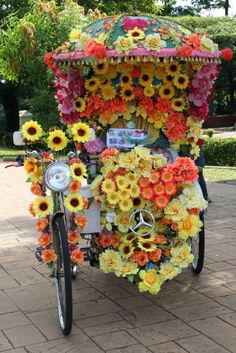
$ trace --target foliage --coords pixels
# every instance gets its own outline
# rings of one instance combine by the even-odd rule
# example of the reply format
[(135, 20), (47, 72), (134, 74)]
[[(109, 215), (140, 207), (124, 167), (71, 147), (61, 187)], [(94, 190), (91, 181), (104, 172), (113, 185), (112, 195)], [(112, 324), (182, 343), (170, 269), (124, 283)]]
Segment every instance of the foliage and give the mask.
[[(225, 13), (227, 16), (230, 3), (229, 5), (230, 0), (196, 0), (192, 0), (192, 5), (198, 10), (205, 10), (214, 9), (223, 8), (225, 9)], [(234, 0), (231, 0), (232, 1)]]
[(222, 166), (236, 166), (236, 138), (210, 138), (212, 139), (207, 139), (203, 146), (203, 150), (206, 162), (207, 165)]
[(213, 138), (214, 130), (214, 129), (209, 128), (208, 130), (207, 128), (206, 134), (207, 132), (207, 136), (211, 138), (212, 136)]

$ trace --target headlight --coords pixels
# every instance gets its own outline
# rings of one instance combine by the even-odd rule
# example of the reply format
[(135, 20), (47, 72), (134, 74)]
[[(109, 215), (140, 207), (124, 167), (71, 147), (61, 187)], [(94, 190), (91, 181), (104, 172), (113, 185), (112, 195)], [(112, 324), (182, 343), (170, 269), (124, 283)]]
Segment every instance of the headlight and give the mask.
[(46, 186), (50, 189), (54, 191), (62, 191), (66, 190), (70, 182), (70, 169), (68, 165), (66, 163), (62, 162), (56, 162), (51, 164), (50, 164), (46, 170), (45, 175), (45, 180)]

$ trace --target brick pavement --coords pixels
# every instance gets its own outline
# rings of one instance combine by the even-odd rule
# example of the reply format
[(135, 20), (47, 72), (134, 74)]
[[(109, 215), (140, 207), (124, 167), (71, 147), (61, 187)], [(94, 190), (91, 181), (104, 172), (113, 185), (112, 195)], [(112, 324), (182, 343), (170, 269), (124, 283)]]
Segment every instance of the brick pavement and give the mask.
[(34, 256), (34, 252), (38, 235), (35, 230), (35, 221), (28, 213), (28, 204), (33, 198), (25, 181), (25, 174), (22, 168), (4, 169), (4, 165), (0, 163), (0, 198), (1, 202), (0, 227), (0, 353), (76, 353), (157, 353), (217, 353), (236, 352), (236, 245), (235, 236), (236, 220), (235, 216), (236, 206), (236, 192), (235, 185), (227, 184), (209, 184), (209, 189), (213, 202), (210, 206), (206, 218), (206, 260), (204, 270), (198, 278), (188, 269), (180, 276), (166, 284), (158, 296), (142, 295), (130, 283), (111, 275), (104, 275), (98, 270), (85, 266), (81, 267), (81, 273), (73, 284), (74, 306), (74, 322), (71, 336), (63, 338), (57, 323), (55, 296), (52, 280), (48, 278), (48, 271), (45, 266), (38, 263)]

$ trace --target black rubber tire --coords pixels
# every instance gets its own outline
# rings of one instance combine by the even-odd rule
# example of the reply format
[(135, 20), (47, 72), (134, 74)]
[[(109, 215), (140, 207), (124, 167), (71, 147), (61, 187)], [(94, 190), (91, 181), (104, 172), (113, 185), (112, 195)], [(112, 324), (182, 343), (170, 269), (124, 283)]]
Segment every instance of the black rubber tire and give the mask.
[[(194, 260), (192, 264), (192, 270), (194, 274), (199, 274), (202, 270), (204, 263), (205, 245), (205, 235), (204, 220), (204, 216), (201, 212), (200, 216), (201, 222), (202, 220), (203, 225), (197, 237), (198, 239), (198, 254), (193, 254), (197, 256), (197, 259)], [(193, 246), (194, 239), (192, 239), (191, 247), (192, 246)]]
[(64, 221), (64, 216), (56, 216), (53, 222), (53, 239), (54, 249), (58, 257), (56, 264), (55, 277), (55, 281), (57, 301), (58, 315), (60, 326), (63, 334), (66, 335), (70, 334), (72, 326), (73, 315), (72, 302), (72, 289), (71, 268), (70, 257), (67, 239), (67, 234)]

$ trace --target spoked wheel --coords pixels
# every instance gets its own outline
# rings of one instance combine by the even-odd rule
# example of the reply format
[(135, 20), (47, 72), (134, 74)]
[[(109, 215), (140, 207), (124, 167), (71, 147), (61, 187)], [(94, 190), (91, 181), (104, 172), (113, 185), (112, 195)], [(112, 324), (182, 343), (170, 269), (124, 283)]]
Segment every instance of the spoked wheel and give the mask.
[(192, 270), (195, 274), (199, 274), (202, 270), (204, 262), (205, 242), (205, 236), (204, 221), (204, 217), (202, 213), (200, 215), (201, 222), (202, 220), (203, 225), (200, 231), (196, 237), (191, 238), (191, 244), (192, 254), (194, 255), (194, 259), (192, 263)]
[(72, 323), (72, 288), (71, 271), (71, 267), (69, 251), (67, 240), (67, 234), (66, 230), (63, 216), (56, 216), (53, 223), (53, 237), (54, 249), (58, 257), (57, 259), (55, 273), (55, 283), (57, 300), (58, 316), (61, 329), (64, 335), (68, 335), (71, 331)]

